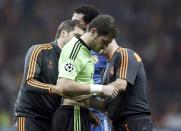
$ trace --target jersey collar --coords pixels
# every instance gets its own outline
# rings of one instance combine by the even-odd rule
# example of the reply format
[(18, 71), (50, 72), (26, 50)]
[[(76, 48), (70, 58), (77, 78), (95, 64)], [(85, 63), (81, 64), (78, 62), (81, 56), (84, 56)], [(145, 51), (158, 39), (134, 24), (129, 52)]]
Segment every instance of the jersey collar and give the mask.
[(118, 50), (122, 47), (118, 47), (118, 49), (116, 49), (114, 53), (113, 52), (112, 56), (109, 56), (111, 57), (107, 60), (110, 61), (116, 53), (117, 51), (118, 53)]
[(55, 51), (58, 56), (60, 56), (61, 49), (60, 49), (58, 45), (57, 40), (56, 40), (52, 42), (51, 41), (53, 48), (54, 46)]
[(83, 45), (90, 51), (92, 50), (86, 45), (86, 44), (80, 37), (76, 37), (82, 44)]

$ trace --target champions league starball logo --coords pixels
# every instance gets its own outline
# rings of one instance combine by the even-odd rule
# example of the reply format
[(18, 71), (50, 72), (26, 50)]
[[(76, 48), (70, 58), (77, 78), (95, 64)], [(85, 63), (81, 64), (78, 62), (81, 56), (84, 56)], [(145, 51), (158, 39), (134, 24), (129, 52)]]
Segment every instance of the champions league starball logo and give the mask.
[(71, 72), (74, 68), (73, 64), (69, 63), (67, 63), (67, 65), (66, 63), (64, 67), (66, 71)]

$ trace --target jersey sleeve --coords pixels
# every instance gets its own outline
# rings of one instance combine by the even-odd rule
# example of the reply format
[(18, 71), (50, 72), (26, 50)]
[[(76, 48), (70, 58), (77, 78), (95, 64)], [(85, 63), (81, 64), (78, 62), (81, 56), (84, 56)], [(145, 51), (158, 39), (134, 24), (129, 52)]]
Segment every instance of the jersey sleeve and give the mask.
[[(25, 88), (25, 90), (32, 92), (39, 93), (47, 94), (50, 93), (50, 89), (52, 85), (50, 84), (43, 83), (39, 81), (41, 71), (42, 57), (42, 52), (44, 47), (41, 45), (35, 45), (30, 48), (26, 56), (25, 61), (24, 76), (23, 80), (25, 83), (24, 82)], [(47, 46), (46, 48), (48, 48)]]
[(137, 75), (138, 69), (139, 71), (140, 64), (142, 61), (138, 54), (128, 49), (122, 48), (119, 50), (120, 54), (119, 57), (117, 59), (117, 63), (119, 70), (117, 73), (117, 77), (123, 79), (128, 80), (126, 81), (133, 85), (135, 81)]
[(62, 50), (59, 61), (59, 68), (58, 66), (59, 73), (58, 77), (61, 78), (61, 77), (73, 80), (75, 80), (78, 74), (83, 66), (82, 59), (80, 56), (80, 51), (79, 53), (80, 48), (81, 48), (79, 44), (75, 45), (73, 48), (67, 43)]

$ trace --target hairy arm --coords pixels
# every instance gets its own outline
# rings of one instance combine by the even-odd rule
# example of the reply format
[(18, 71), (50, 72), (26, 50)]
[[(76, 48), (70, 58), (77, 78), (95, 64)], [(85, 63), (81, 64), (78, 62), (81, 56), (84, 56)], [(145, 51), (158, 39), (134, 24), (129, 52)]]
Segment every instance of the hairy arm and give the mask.
[(55, 93), (61, 94), (67, 96), (73, 96), (88, 95), (90, 94), (90, 84), (82, 84), (72, 80), (65, 78), (59, 78), (57, 82), (57, 86), (56, 84), (55, 88), (52, 89), (52, 92)]
[(94, 92), (91, 91), (91, 85), (89, 84), (84, 84), (77, 82), (76, 81), (65, 78), (59, 78), (57, 82), (57, 85), (52, 87), (51, 91), (53, 92), (51, 93), (54, 93), (65, 96), (74, 97), (82, 95), (90, 95), (92, 93), (96, 93), (101, 94), (99, 95), (109, 96), (113, 97), (117, 95), (118, 91), (116, 87), (115, 89), (113, 85), (101, 85), (102, 87), (101, 92), (100, 90), (97, 92), (96, 91)]

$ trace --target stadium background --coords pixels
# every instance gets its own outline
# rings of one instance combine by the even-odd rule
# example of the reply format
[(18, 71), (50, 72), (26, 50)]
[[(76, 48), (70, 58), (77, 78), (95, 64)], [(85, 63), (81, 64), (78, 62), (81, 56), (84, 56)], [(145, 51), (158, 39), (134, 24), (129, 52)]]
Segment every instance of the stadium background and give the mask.
[(12, 118), (11, 120), (13, 106), (19, 90), (20, 84), (22, 78), (24, 58), (27, 50), (32, 44), (45, 43), (53, 40), (58, 26), (61, 21), (71, 18), (74, 8), (83, 4), (93, 4), (103, 13), (111, 14), (116, 19), (120, 31), (118, 40), (121, 45), (132, 49), (140, 54), (144, 62), (147, 74), (150, 100), (155, 131), (181, 131), (181, 87), (180, 83), (181, 77), (181, 0), (102, 0), (76, 0), (72, 1), (66, 0), (0, 0), (0, 130), (13, 130), (12, 125)]

